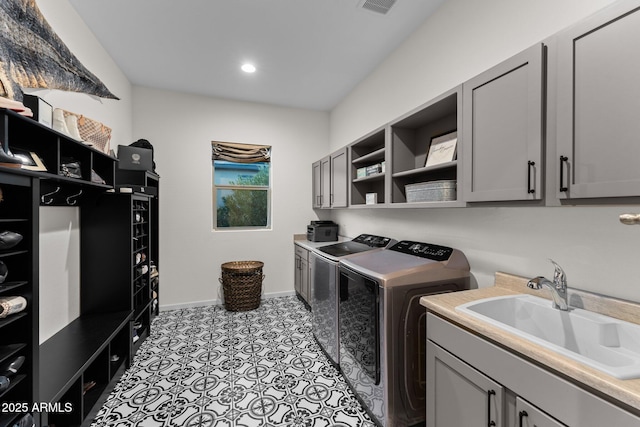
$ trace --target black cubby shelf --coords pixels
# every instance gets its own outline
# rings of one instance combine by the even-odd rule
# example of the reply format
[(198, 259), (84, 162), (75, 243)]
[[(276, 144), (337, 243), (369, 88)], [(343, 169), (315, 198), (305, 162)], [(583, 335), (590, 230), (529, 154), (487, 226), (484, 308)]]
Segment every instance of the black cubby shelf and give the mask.
[[(132, 315), (132, 311), (123, 311), (88, 315), (82, 315), (46, 341), (40, 345), (40, 400), (44, 402), (58, 403), (62, 406), (68, 405), (70, 411), (63, 414), (48, 414), (48, 423), (69, 426), (80, 425), (89, 412), (97, 405), (101, 405), (106, 397), (105, 391), (111, 382), (119, 378), (113, 374), (128, 362), (129, 349), (121, 343), (127, 341), (129, 332), (128, 327)], [(113, 356), (119, 357), (117, 362), (110, 361)]]
[(25, 348), (26, 344), (12, 344), (8, 345), (0, 346), (0, 363), (1, 363), (17, 353), (24, 348)]
[(38, 322), (39, 304), (38, 255), (39, 251), (38, 226), (39, 219), (38, 204), (40, 182), (31, 175), (17, 171), (8, 171), (9, 168), (0, 168), (0, 186), (3, 200), (0, 204), (0, 231), (7, 230), (19, 232), (23, 237), (20, 243), (12, 249), (0, 252), (0, 258), (8, 267), (10, 280), (0, 284), (0, 297), (19, 296), (26, 298), (27, 305), (24, 310), (0, 319), (0, 363), (4, 364), (9, 363), (19, 356), (24, 356), (24, 362), (15, 376), (10, 379), (10, 386), (0, 394), (0, 402), (21, 403), (14, 407), (16, 412), (4, 413), (0, 419), (0, 427), (9, 426), (20, 417), (25, 404), (29, 408), (37, 399), (37, 385), (39, 354), (38, 349), (39, 333)]
[[(41, 124), (33, 119), (25, 117), (10, 110), (0, 108), (0, 141), (4, 150), (27, 152), (32, 152), (38, 155), (47, 170), (43, 171), (37, 171), (15, 168), (0, 167), (0, 170), (5, 170), (13, 174), (29, 176), (52, 182), (61, 186), (80, 186), (84, 188), (99, 189), (109, 189), (114, 187), (115, 179), (116, 158)], [(61, 164), (68, 158), (80, 162), (82, 178), (73, 178), (60, 175)], [(91, 182), (92, 170), (103, 179), (105, 183)]]
[(0, 286), (0, 296), (7, 294), (7, 295), (11, 292), (12, 292), (16, 289), (26, 285), (29, 283), (25, 281), (14, 281), (12, 282), (6, 282), (1, 285)]

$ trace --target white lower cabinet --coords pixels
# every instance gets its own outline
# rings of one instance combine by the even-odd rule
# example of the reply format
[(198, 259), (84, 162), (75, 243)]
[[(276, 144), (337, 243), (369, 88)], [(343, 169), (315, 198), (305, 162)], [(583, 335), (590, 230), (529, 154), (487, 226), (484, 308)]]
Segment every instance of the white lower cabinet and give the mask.
[(599, 395), (594, 394), (577, 384), (561, 377), (542, 367), (461, 328), (429, 312), (427, 318), (427, 362), (426, 427), (478, 426), (501, 427), (594, 427), (611, 426), (640, 427), (639, 417)]

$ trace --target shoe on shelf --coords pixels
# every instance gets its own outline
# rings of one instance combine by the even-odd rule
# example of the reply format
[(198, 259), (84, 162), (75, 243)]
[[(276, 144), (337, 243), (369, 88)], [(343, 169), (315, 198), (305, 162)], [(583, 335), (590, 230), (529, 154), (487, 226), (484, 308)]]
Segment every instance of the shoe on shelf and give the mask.
[(5, 151), (3, 147), (0, 144), (0, 166), (12, 168), (20, 168), (22, 164), (21, 160), (10, 153)]
[(66, 122), (63, 111), (59, 108), (55, 108), (53, 112), (53, 121), (52, 125), (53, 129), (59, 132), (69, 136), (70, 134)]
[(90, 382), (83, 383), (83, 395), (87, 393), (90, 390), (97, 384), (96, 381), (88, 381)]
[(0, 284), (4, 283), (7, 277), (8, 273), (8, 268), (4, 262), (2, 261), (0, 261)]
[(20, 234), (15, 232), (9, 231), (2, 231), (0, 234), (0, 250), (6, 250), (11, 248), (17, 245), (24, 237)]
[(26, 414), (25, 414), (20, 418), (12, 424), (12, 427), (34, 427), (35, 423), (32, 415), (28, 413)]
[[(0, 298), (0, 318), (4, 318), (12, 314), (18, 313), (24, 310), (27, 306), (27, 301), (24, 297), (20, 296), (4, 296)], [(2, 371), (0, 368), (0, 375)]]
[(8, 365), (3, 365), (0, 370), (0, 374), (8, 378), (10, 378), (16, 374), (23, 364), (25, 360), (25, 356), (20, 356), (11, 361)]

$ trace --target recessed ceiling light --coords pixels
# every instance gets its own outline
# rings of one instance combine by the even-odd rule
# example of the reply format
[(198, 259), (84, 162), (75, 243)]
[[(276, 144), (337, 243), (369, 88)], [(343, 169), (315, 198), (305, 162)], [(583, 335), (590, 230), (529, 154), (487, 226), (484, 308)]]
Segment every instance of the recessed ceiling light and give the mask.
[(256, 71), (256, 67), (252, 64), (248, 63), (246, 63), (241, 66), (242, 71), (243, 71), (247, 73), (253, 73)]

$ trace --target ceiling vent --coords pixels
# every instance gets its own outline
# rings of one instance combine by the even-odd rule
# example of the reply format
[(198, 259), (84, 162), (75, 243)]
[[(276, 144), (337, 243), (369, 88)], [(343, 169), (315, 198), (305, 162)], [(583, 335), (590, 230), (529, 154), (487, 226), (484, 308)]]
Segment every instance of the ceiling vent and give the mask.
[(391, 8), (395, 4), (396, 0), (361, 0), (358, 7), (379, 13), (386, 14)]

